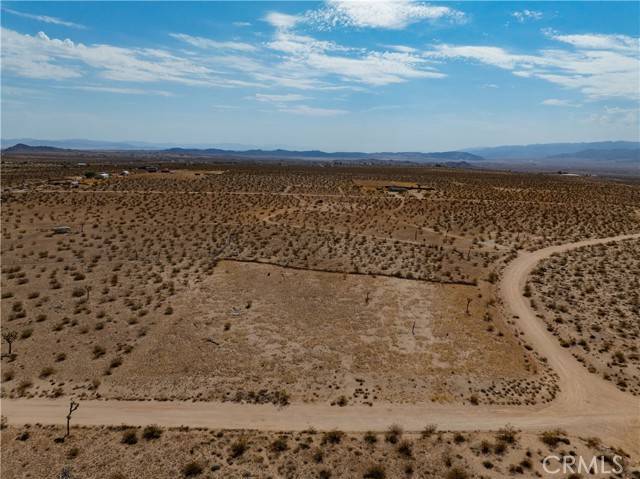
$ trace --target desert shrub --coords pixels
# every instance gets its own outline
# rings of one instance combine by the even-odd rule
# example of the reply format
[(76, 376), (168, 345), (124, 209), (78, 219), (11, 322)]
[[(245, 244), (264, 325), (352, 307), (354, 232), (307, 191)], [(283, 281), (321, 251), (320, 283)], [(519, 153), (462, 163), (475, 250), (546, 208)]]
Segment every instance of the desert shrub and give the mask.
[(66, 455), (68, 459), (73, 459), (79, 455), (79, 448), (75, 447), (72, 447), (67, 453), (67, 455)]
[(188, 463), (183, 467), (182, 472), (185, 478), (186, 477), (194, 477), (199, 475), (203, 472), (203, 468), (202, 467), (198, 462), (193, 461)]
[(397, 449), (400, 454), (408, 458), (412, 457), (412, 444), (409, 440), (404, 440), (399, 443), (399, 444)]
[(95, 359), (97, 359), (103, 356), (106, 352), (105, 348), (99, 345), (95, 345), (92, 351), (93, 357)]
[(458, 467), (454, 467), (449, 470), (446, 475), (446, 479), (466, 479), (469, 477), (468, 473), (464, 470)]
[(491, 444), (490, 442), (486, 440), (482, 440), (479, 447), (481, 453), (484, 454), (489, 454), (491, 451)]
[(385, 479), (386, 473), (384, 467), (380, 465), (373, 465), (368, 468), (363, 475), (363, 479)]
[(332, 444), (339, 444), (343, 438), (344, 434), (342, 431), (335, 430), (324, 433), (322, 440), (322, 443), (325, 444), (327, 443)]
[(275, 452), (282, 452), (288, 449), (288, 443), (286, 437), (282, 437), (277, 438), (271, 445), (271, 450)]
[(506, 452), (507, 448), (507, 444), (502, 441), (498, 441), (494, 446), (494, 450), (495, 454), (500, 455), (504, 454)]
[(437, 430), (437, 426), (435, 425), (426, 425), (422, 432), (422, 437), (424, 438), (428, 438), (434, 434)]
[(41, 371), (39, 375), (40, 378), (43, 379), (47, 378), (53, 374), (55, 373), (55, 372), (54, 368), (50, 367), (44, 367)]
[(403, 431), (401, 427), (398, 425), (392, 425), (388, 430), (385, 435), (385, 441), (386, 441), (392, 444), (396, 444), (402, 435)]
[(509, 425), (501, 429), (500, 429), (496, 435), (496, 439), (500, 441), (504, 442), (508, 444), (515, 444), (517, 441), (517, 431), (511, 426)]
[(377, 436), (372, 432), (366, 432), (363, 438), (365, 442), (369, 444), (373, 444), (377, 442)]
[(570, 440), (565, 437), (566, 433), (559, 429), (552, 430), (543, 432), (540, 436), (540, 440), (545, 444), (552, 448), (557, 446), (559, 443), (570, 444)]
[(4, 370), (2, 373), (2, 381), (5, 382), (11, 381), (14, 377), (14, 373), (15, 374), (13, 370)]
[(22, 395), (28, 389), (33, 385), (32, 381), (27, 379), (23, 379), (18, 385), (17, 389), (19, 394)]
[(151, 426), (146, 426), (143, 431), (142, 436), (145, 440), (154, 440), (160, 438), (162, 434), (162, 429), (157, 426), (153, 425), (149, 425)]
[(136, 444), (138, 441), (137, 434), (135, 430), (131, 429), (124, 431), (121, 441), (121, 443), (131, 445)]
[(243, 455), (249, 446), (244, 438), (240, 438), (231, 444), (231, 455), (233, 458), (237, 458)]

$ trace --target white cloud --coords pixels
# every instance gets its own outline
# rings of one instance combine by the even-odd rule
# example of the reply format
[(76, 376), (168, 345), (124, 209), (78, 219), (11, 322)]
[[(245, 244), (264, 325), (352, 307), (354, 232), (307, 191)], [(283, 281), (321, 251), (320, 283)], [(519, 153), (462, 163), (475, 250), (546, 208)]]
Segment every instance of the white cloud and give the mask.
[(308, 97), (298, 94), (255, 94), (254, 99), (258, 101), (276, 103), (286, 103), (306, 100)]
[(542, 101), (542, 104), (547, 106), (564, 107), (576, 107), (580, 106), (568, 100), (562, 99), (546, 99)]
[(301, 21), (301, 18), (297, 16), (276, 12), (269, 12), (264, 19), (264, 20), (269, 23), (273, 26), (278, 29), (288, 29), (292, 28)]
[(135, 95), (154, 95), (167, 97), (174, 96), (171, 92), (160, 90), (148, 89), (126, 88), (102, 86), (86, 85), (72, 87), (73, 89), (94, 92), (102, 92), (118, 94)]
[(557, 41), (567, 43), (577, 48), (583, 49), (606, 50), (619, 50), (637, 54), (640, 49), (640, 39), (624, 35), (583, 34), (565, 35), (560, 35), (546, 29), (545, 33), (551, 38)]
[(437, 20), (446, 18), (459, 21), (465, 18), (463, 13), (446, 6), (435, 6), (420, 2), (416, 2), (409, 0), (380, 0), (376, 1), (358, 0), (329, 0), (324, 8), (306, 13), (306, 20), (322, 29), (329, 29), (339, 26), (362, 28), (402, 29), (413, 23), (425, 20)]
[[(640, 95), (638, 87), (640, 80), (640, 60), (635, 52), (621, 47), (639, 41), (628, 37), (623, 40), (618, 36), (610, 36), (606, 41), (598, 35), (584, 35), (577, 39), (573, 36), (554, 35), (553, 38), (575, 46), (575, 50), (551, 49), (543, 50), (534, 54), (523, 54), (513, 53), (499, 47), (489, 46), (466, 46), (438, 45), (431, 50), (424, 53), (424, 57), (438, 59), (463, 59), (476, 61), (511, 71), (515, 75), (520, 77), (537, 78), (569, 88), (579, 90), (590, 99), (595, 99), (615, 97), (637, 99)], [(606, 49), (606, 44), (612, 48)]]
[(346, 114), (348, 111), (340, 109), (317, 108), (306, 105), (297, 105), (295, 106), (279, 108), (279, 112), (289, 113), (307, 116), (324, 117), (328, 117)]
[(392, 52), (370, 52), (363, 56), (356, 58), (340, 56), (333, 56), (322, 54), (311, 54), (305, 60), (306, 64), (319, 71), (329, 74), (337, 75), (345, 79), (374, 86), (379, 86), (405, 82), (410, 79), (423, 78), (442, 78), (446, 75), (439, 72), (423, 70), (419, 68), (423, 60), (408, 54)]
[(363, 49), (351, 49), (332, 42), (318, 40), (309, 36), (296, 34), (289, 31), (277, 31), (274, 40), (266, 45), (270, 48), (285, 54), (285, 61), (280, 65), (279, 72), (286, 75), (289, 79), (293, 77), (299, 86), (292, 84), (285, 85), (304, 88), (312, 86), (309, 82), (325, 76), (337, 77), (341, 80), (375, 86), (406, 82), (411, 79), (420, 78), (441, 78), (446, 75), (432, 70), (425, 59), (417, 55), (395, 51), (391, 52), (368, 51)]
[(258, 50), (254, 45), (242, 42), (226, 41), (216, 41), (211, 39), (180, 33), (171, 33), (170, 36), (178, 40), (182, 41), (198, 48), (205, 49), (232, 50), (247, 52), (252, 52)]
[(26, 13), (3, 7), (2, 10), (6, 12), (14, 15), (48, 24), (52, 24), (74, 28), (84, 29), (87, 28), (83, 25), (72, 22), (66, 21), (59, 18), (43, 15), (39, 15)]
[(87, 45), (76, 43), (68, 39), (62, 40), (49, 38), (43, 31), (34, 36), (22, 34), (2, 27), (2, 65), (5, 70), (24, 77), (57, 80), (77, 78), (87, 75), (89, 69), (106, 79), (131, 82), (157, 82), (164, 81), (192, 85), (206, 85), (227, 86), (235, 84), (235, 81), (217, 76), (215, 71), (199, 62), (194, 62), (161, 49), (127, 48), (103, 44)]
[(513, 18), (514, 16), (518, 22), (523, 23), (528, 20), (537, 21), (543, 19), (543, 13), (539, 11), (535, 11), (526, 9), (519, 11), (514, 11), (512, 14)]
[(386, 45), (386, 49), (387, 48), (391, 50), (403, 53), (416, 53), (419, 51), (415, 48), (403, 45)]
[(640, 110), (634, 108), (606, 107), (606, 105), (601, 113), (596, 113), (592, 114), (587, 117), (587, 122), (602, 125), (615, 125), (634, 126), (637, 132), (638, 125), (640, 124)]

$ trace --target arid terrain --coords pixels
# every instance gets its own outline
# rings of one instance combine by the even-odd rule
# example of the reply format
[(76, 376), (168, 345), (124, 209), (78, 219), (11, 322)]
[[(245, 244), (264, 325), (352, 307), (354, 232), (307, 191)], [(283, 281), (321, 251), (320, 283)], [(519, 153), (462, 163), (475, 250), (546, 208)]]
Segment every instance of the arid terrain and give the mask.
[[(638, 435), (639, 353), (640, 184), (637, 180), (464, 170), (440, 167), (162, 163), (154, 173), (118, 158), (88, 161), (8, 156), (2, 164), (2, 397), (8, 425), (2, 432), (2, 478), (37, 477), (66, 465), (80, 477), (449, 477), (544, 476), (540, 460), (552, 450), (575, 455), (610, 456), (621, 448), (630, 471), (640, 458), (633, 437)], [(88, 408), (96, 402), (117, 406), (131, 401), (168, 404), (238, 405), (250, 425), (252, 409), (275, 421), (272, 427), (233, 427), (233, 413), (226, 424), (201, 424), (195, 419), (173, 424), (170, 418), (136, 422), (98, 414), (61, 443), (62, 428), (40, 424), (62, 424), (71, 398)], [(32, 421), (23, 421), (19, 408), (36, 404), (61, 404), (59, 420), (44, 412)], [(394, 414), (406, 432), (394, 442), (385, 439)], [(331, 440), (332, 415), (353, 415)], [(153, 423), (164, 427), (158, 439), (143, 439), (142, 429)], [(517, 431), (513, 443), (495, 437), (509, 422)], [(467, 410), (468, 428), (446, 419)], [(558, 441), (543, 439), (559, 426), (565, 430)], [(381, 412), (373, 424), (366, 420), (367, 409)], [(420, 433), (431, 422), (444, 432)], [(244, 443), (245, 450), (234, 457), (235, 443)], [(95, 179), (94, 173), (109, 172), (109, 179)], [(605, 404), (619, 405), (614, 418)]]
[(605, 246), (600, 245), (576, 249), (565, 254), (554, 256), (540, 263), (533, 273), (526, 294), (531, 296), (532, 305), (539, 307), (550, 332), (557, 336), (562, 346), (569, 349), (588, 370), (614, 382), (621, 390), (640, 395), (640, 261), (640, 241), (636, 239)]
[[(544, 457), (551, 455), (558, 457), (572, 454), (607, 465), (607, 472), (617, 467), (612, 458), (621, 451), (608, 447), (595, 438), (575, 438), (557, 430), (551, 430), (541, 434), (521, 434), (507, 428), (491, 433), (463, 433), (441, 432), (431, 426), (418, 433), (404, 433), (400, 427), (376, 433), (346, 434), (340, 431), (317, 432), (312, 430), (293, 433), (272, 433), (256, 431), (181, 429), (115, 427), (77, 428), (73, 435), (62, 443), (54, 441), (65, 433), (62, 428), (53, 426), (10, 427), (2, 431), (2, 444), (10, 444), (10, 453), (3, 452), (3, 477), (11, 478), (34, 477), (49, 477), (50, 471), (66, 470), (78, 477), (114, 479), (131, 478), (142, 479), (162, 477), (213, 477), (352, 478), (409, 477), (451, 479), (470, 477), (498, 478), (503, 477), (536, 477), (545, 474), (542, 463)], [(559, 470), (559, 460), (553, 459), (548, 462), (547, 470)], [(614, 477), (611, 473), (589, 475), (595, 478)], [(620, 463), (628, 465), (628, 458), (624, 457)]]

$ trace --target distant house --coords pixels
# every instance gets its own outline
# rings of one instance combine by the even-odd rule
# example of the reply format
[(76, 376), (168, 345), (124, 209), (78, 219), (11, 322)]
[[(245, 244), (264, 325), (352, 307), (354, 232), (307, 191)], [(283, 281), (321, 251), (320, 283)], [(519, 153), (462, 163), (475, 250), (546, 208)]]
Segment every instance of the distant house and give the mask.
[(127, 176), (131, 173), (127, 170), (122, 170), (120, 174), (122, 176)]
[(110, 173), (102, 172), (100, 173), (98, 173), (96, 177), (99, 179), (108, 179), (110, 175), (108, 174)]

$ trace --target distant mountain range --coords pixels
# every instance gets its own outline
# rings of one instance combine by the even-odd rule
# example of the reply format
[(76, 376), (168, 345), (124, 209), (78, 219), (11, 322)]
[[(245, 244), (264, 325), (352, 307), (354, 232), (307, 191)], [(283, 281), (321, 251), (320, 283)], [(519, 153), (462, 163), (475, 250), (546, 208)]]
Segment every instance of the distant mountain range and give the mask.
[[(1, 148), (5, 149), (17, 144), (24, 144), (32, 146), (47, 146), (65, 149), (88, 150), (156, 150), (173, 148), (179, 146), (185, 146), (172, 143), (158, 143), (135, 141), (107, 141), (80, 139), (46, 140), (31, 138), (11, 138), (0, 140)], [(216, 148), (234, 150), (246, 150), (259, 148), (255, 145), (233, 143), (220, 143), (216, 144), (208, 143), (206, 144), (190, 144), (186, 146), (189, 148), (198, 148), (202, 149), (211, 148)], [(285, 148), (283, 145), (271, 145), (268, 149)]]
[[(169, 155), (173, 157), (225, 157), (240, 158), (318, 160), (368, 160), (391, 161), (426, 162), (469, 162), (484, 161), (482, 157), (470, 153), (457, 151), (424, 153), (420, 152), (385, 152), (375, 153), (353, 152), (326, 152), (318, 150), (296, 151), (280, 149), (272, 150), (253, 149), (249, 150), (231, 150), (212, 148), (205, 149), (185, 148), (168, 148), (170, 149), (146, 150), (137, 149), (133, 153), (141, 154), (146, 152), (158, 155)], [(51, 146), (36, 146), (19, 143), (2, 150), (6, 153), (23, 154), (48, 154), (77, 152), (77, 149), (62, 148)], [(111, 151), (130, 151), (126, 149), (115, 149)]]
[(633, 162), (637, 162), (640, 166), (640, 149), (593, 149), (583, 150), (573, 153), (567, 153), (550, 156), (549, 159), (575, 159), (599, 161)]
[(616, 141), (581, 143), (563, 143), (503, 146), (482, 148), (473, 148), (462, 151), (428, 152), (327, 152), (319, 150), (255, 149), (175, 147), (159, 148), (155, 145), (136, 143), (98, 142), (90, 140), (74, 140), (56, 141), (34, 140), (33, 143), (18, 143), (4, 149), (3, 153), (26, 155), (51, 155), (64, 154), (77, 157), (104, 157), (107, 153), (133, 160), (182, 160), (203, 162), (210, 161), (278, 161), (301, 162), (311, 161), (369, 163), (375, 164), (392, 163), (419, 164), (436, 164), (459, 168), (490, 168), (535, 171), (552, 171), (559, 170), (586, 173), (621, 173), (640, 175), (640, 142)]
[[(464, 151), (476, 154), (492, 160), (535, 159), (547, 158), (550, 157), (555, 158), (561, 155), (570, 155), (574, 158), (583, 158), (587, 159), (593, 157), (593, 153), (584, 153), (596, 150), (604, 150), (614, 152), (618, 152), (622, 150), (640, 150), (640, 142), (618, 141), (606, 141), (604, 142), (572, 143), (554, 143), (544, 144), (514, 145), (491, 147), (470, 148), (464, 149)], [(604, 159), (610, 156), (603, 153), (599, 159)]]

